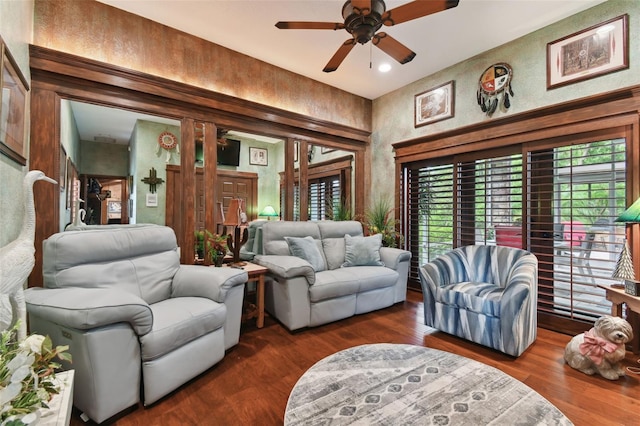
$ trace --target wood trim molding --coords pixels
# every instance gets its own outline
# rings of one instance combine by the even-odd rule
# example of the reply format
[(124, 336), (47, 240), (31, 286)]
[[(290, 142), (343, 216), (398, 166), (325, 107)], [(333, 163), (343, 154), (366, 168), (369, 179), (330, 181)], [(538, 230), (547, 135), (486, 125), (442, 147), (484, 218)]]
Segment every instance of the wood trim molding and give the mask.
[(476, 144), (482, 144), (482, 149), (530, 141), (539, 138), (559, 136), (568, 132), (590, 131), (604, 124), (608, 126), (623, 125), (627, 123), (640, 113), (640, 85), (574, 100), (489, 121), (462, 127), (447, 131), (393, 144), (398, 164), (455, 154), (470, 150)]
[[(30, 44), (30, 63), (32, 78), (39, 80), (47, 80), (53, 78), (61, 79), (81, 80), (134, 91), (140, 94), (157, 96), (183, 104), (195, 105), (209, 109), (209, 121), (212, 108), (221, 116), (214, 119), (217, 124), (248, 128), (257, 131), (268, 130), (265, 134), (282, 137), (309, 138), (316, 141), (332, 140), (344, 143), (369, 143), (370, 131), (355, 128), (315, 118), (222, 94), (194, 86), (70, 54)], [(261, 127), (258, 122), (267, 125)]]
[[(359, 129), (279, 109), (178, 82), (69, 54), (41, 47), (30, 45), (31, 107), (29, 165), (31, 169), (40, 169), (50, 176), (59, 176), (59, 161), (50, 152), (58, 152), (60, 141), (60, 99), (75, 100), (173, 118), (182, 122), (182, 140), (190, 140), (194, 137), (193, 124), (198, 121), (207, 123), (213, 130), (217, 126), (231, 127), (237, 130), (262, 134), (284, 139), (287, 158), (292, 160), (294, 141), (300, 141), (301, 148), (309, 144), (328, 146), (353, 151), (361, 171), (356, 177), (356, 208), (362, 208), (357, 202), (363, 202), (365, 165), (357, 160), (363, 158), (370, 141), (370, 130)], [(40, 246), (43, 240), (59, 230), (59, 202), (55, 187), (34, 187), (34, 199), (37, 213), (35, 246)], [(180, 219), (177, 235), (180, 244), (184, 249), (182, 260), (189, 259), (194, 236), (185, 229), (193, 229), (194, 219), (192, 211), (187, 210)], [(181, 177), (181, 203), (192, 204), (194, 195), (189, 189), (195, 187), (195, 172)], [(42, 251), (36, 251), (36, 264), (29, 280), (29, 286), (42, 286)], [(194, 165), (194, 148), (188, 143), (181, 150), (181, 165)], [(204, 158), (209, 168), (205, 175), (215, 175), (215, 150)], [(285, 215), (292, 209), (291, 200), (287, 200)], [(289, 173), (293, 174), (293, 167), (288, 166)], [(207, 215), (207, 222), (211, 222), (211, 215)], [(292, 178), (289, 186), (293, 188)]]

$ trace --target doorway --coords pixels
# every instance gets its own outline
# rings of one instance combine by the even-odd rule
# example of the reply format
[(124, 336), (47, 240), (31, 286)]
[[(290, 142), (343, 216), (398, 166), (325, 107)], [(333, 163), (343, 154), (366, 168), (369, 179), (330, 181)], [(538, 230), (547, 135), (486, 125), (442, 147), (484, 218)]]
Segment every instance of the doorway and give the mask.
[(85, 211), (84, 223), (88, 225), (129, 224), (129, 210), (128, 201), (129, 197), (128, 184), (128, 180), (126, 176), (110, 176), (88, 175), (81, 175), (80, 179), (81, 183), (81, 194), (82, 198), (85, 202), (83, 207)]

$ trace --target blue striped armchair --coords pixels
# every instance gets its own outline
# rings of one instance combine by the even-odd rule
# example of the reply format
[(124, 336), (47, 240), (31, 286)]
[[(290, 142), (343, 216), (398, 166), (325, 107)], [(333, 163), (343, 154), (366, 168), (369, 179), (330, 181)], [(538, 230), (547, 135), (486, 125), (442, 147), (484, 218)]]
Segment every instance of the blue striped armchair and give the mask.
[(452, 334), (516, 357), (522, 354), (530, 344), (535, 341), (537, 333), (537, 294), (538, 262), (536, 256), (527, 251), (503, 246), (474, 245), (457, 248), (420, 267), (420, 277), (424, 300), (424, 310), (425, 324), (447, 333)]

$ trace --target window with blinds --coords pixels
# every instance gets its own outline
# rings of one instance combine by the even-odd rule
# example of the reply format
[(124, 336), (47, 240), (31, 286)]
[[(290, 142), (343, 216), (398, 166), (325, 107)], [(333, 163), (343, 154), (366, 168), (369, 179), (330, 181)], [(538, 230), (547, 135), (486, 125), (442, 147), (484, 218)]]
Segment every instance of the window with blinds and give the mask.
[[(325, 162), (309, 165), (307, 181), (307, 197), (306, 220), (327, 220), (337, 217), (342, 217), (339, 213), (351, 212), (349, 201), (351, 197), (352, 167), (353, 156), (349, 155)], [(294, 175), (295, 180), (293, 198), (293, 221), (301, 220), (304, 215), (301, 209), (303, 204), (300, 198), (300, 171), (296, 169)], [(280, 193), (281, 211), (285, 211), (284, 200), (283, 173), (280, 173), (281, 182)]]
[(341, 199), (340, 182), (339, 176), (335, 176), (325, 178), (309, 180), (309, 220), (325, 220), (331, 218), (333, 213), (338, 208)]
[(509, 155), (458, 162), (457, 184), (459, 245), (488, 244), (497, 244), (519, 248), (527, 247), (523, 244), (522, 189), (522, 154)]
[(415, 287), (419, 280), (418, 271), (419, 266), (451, 250), (454, 246), (454, 217), (452, 213), (454, 208), (453, 195), (453, 164), (427, 165), (418, 164), (406, 170), (407, 177), (403, 182), (406, 187), (407, 200), (405, 209), (407, 220), (403, 230), (409, 249), (413, 254), (411, 261), (410, 280)]
[(539, 257), (539, 311), (582, 320), (591, 320), (610, 312), (610, 303), (605, 300), (605, 292), (596, 284), (612, 284), (617, 281), (611, 278), (619, 254), (624, 243), (625, 226), (614, 222), (626, 206), (625, 139), (614, 139), (530, 151), (529, 156), (531, 217), (536, 219), (532, 227), (540, 232), (531, 232), (531, 249)]
[(610, 305), (598, 284), (615, 283), (611, 276), (624, 241), (624, 226), (613, 221), (626, 207), (625, 139), (600, 140), (580, 143), (565, 138), (556, 144), (547, 141), (515, 147), (508, 152), (503, 151), (470, 153), (441, 160), (408, 164), (403, 168), (404, 218), (403, 231), (413, 256), (410, 276), (411, 286), (419, 286), (418, 267), (455, 247), (474, 244), (501, 245), (527, 249), (535, 254), (539, 261), (539, 311), (572, 320), (591, 320), (610, 312)]

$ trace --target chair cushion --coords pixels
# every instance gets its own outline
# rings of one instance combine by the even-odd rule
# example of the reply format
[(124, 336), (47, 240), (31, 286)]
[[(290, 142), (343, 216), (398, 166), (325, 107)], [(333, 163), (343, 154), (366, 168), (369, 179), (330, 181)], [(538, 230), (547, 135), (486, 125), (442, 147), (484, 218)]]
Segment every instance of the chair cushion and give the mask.
[(384, 266), (380, 259), (380, 248), (382, 245), (382, 234), (377, 234), (372, 236), (364, 237), (360, 236), (354, 237), (348, 234), (345, 234), (345, 261), (343, 265), (345, 267), (358, 266)]
[(224, 325), (227, 310), (224, 304), (218, 303), (206, 298), (192, 297), (182, 297), (165, 300), (151, 305), (153, 317), (152, 331), (140, 338), (141, 348), (141, 356), (143, 361), (149, 361), (160, 357), (202, 336), (218, 329)]
[(482, 314), (494, 317), (500, 317), (500, 303), (504, 289), (494, 284), (488, 283), (466, 282), (452, 284), (439, 288), (436, 297), (438, 302)]
[(357, 266), (359, 267), (343, 268), (332, 270), (327, 270), (316, 274), (316, 281), (314, 285), (310, 286), (309, 293), (310, 300), (315, 303), (323, 300), (340, 297), (382, 288), (395, 286), (398, 276), (397, 272), (388, 268), (376, 266)]

